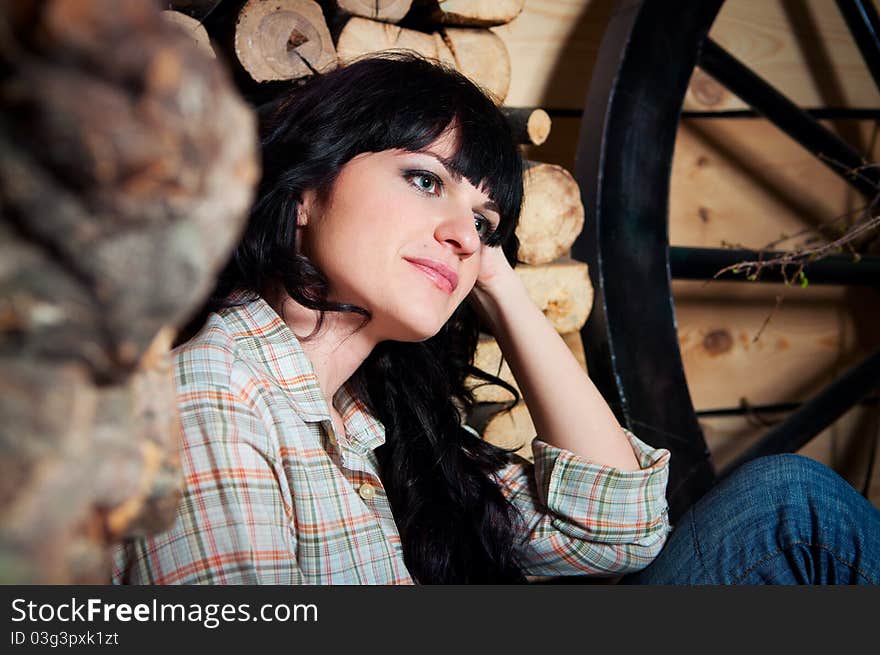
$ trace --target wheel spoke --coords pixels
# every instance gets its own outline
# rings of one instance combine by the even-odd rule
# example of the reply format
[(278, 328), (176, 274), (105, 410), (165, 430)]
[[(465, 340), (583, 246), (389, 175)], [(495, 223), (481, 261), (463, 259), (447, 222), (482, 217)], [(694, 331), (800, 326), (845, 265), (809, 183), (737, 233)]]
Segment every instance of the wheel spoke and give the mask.
[(708, 37), (704, 42), (700, 56), (699, 65), (709, 74), (793, 139), (820, 159), (833, 171), (866, 196), (872, 199), (880, 190), (880, 175), (874, 167), (855, 170), (867, 163), (858, 152), (820, 124), (768, 83)]
[(837, 0), (838, 7), (862, 55), (864, 61), (876, 84), (880, 90), (880, 19), (871, 0)]
[[(669, 250), (670, 274), (673, 279), (700, 279), (704, 280), (712, 278), (722, 269), (747, 261), (767, 261), (784, 255), (784, 252), (761, 252), (749, 250), (698, 248), (672, 246)], [(831, 255), (806, 265), (803, 271), (810, 284), (817, 283), (880, 287), (880, 256), (860, 256), (857, 261), (852, 255)], [(756, 280), (762, 282), (779, 283), (784, 279), (778, 266), (766, 268)], [(728, 272), (717, 279), (737, 281), (748, 281), (744, 274)], [(789, 264), (786, 273), (790, 280), (797, 272), (797, 265)]]
[(773, 428), (762, 439), (724, 469), (719, 476), (723, 478), (745, 462), (760, 456), (778, 453), (795, 452), (839, 418), (869, 393), (880, 386), (880, 348), (863, 361), (849, 369), (839, 378), (829, 385), (781, 424)]

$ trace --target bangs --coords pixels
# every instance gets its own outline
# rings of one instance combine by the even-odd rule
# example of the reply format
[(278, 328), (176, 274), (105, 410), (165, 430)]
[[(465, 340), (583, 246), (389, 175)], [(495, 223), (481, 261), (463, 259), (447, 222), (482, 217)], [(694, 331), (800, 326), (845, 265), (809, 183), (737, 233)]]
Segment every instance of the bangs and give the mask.
[(448, 131), (454, 136), (454, 154), (445, 163), (453, 173), (466, 179), (476, 188), (482, 188), (501, 210), (499, 227), (488, 240), (487, 245), (496, 246), (506, 241), (516, 229), (522, 202), (523, 164), (508, 122), (493, 101), (473, 83), (459, 73), (434, 62), (414, 57), (386, 53), (373, 61), (386, 59), (394, 64), (388, 66), (389, 73), (399, 77), (401, 62), (416, 69), (403, 72), (406, 82), (393, 85), (376, 81), (384, 89), (380, 97), (366, 88), (360, 97), (374, 98), (379, 101), (361, 114), (364, 120), (359, 132), (366, 137), (358, 146), (358, 150), (375, 152), (398, 149), (416, 152), (424, 149)]
[(261, 124), (264, 170), (275, 172), (263, 178), (266, 186), (291, 192), (314, 185), (326, 191), (341, 167), (360, 153), (398, 149), (416, 152), (425, 149), (447, 131), (455, 135), (455, 151), (447, 165), (456, 174), (468, 180), (475, 188), (482, 188), (500, 209), (500, 224), (486, 243), (493, 246), (502, 245), (513, 254), (516, 250), (515, 233), (522, 202), (523, 164), (509, 124), (494, 101), (472, 81), (451, 67), (408, 51), (388, 51), (363, 57), (329, 73), (318, 76), (266, 108)]

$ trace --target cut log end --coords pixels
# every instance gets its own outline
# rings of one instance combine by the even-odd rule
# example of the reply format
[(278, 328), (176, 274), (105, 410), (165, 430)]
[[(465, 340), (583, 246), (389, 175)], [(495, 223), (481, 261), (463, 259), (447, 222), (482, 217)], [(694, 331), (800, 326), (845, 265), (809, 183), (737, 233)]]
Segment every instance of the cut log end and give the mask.
[(385, 22), (395, 23), (403, 18), (409, 12), (414, 0), (335, 0), (339, 9), (349, 14)]
[(161, 12), (164, 19), (180, 27), (198, 46), (205, 53), (212, 57), (216, 57), (216, 55), (208, 34), (201, 22), (190, 16), (179, 11), (169, 10), (165, 10)]
[(527, 125), (527, 133), (533, 145), (540, 145), (544, 143), (549, 135), (551, 127), (551, 120), (549, 114), (542, 109), (538, 108), (530, 113)]
[(242, 66), (255, 81), (262, 82), (297, 79), (326, 72), (335, 68), (337, 64), (336, 52), (320, 7), (311, 0), (280, 0), (270, 3), (257, 2), (250, 0), (241, 9), (236, 26), (234, 44), (235, 53)]
[(527, 264), (540, 264), (554, 261), (569, 249), (583, 228), (585, 215), (579, 186), (571, 174), (563, 168), (557, 165), (527, 161), (524, 177), (524, 202), (516, 235), (520, 240), (519, 258)]
[(502, 112), (507, 119), (517, 143), (529, 145), (542, 145), (547, 139), (551, 129), (552, 122), (548, 113), (540, 108), (501, 107)]

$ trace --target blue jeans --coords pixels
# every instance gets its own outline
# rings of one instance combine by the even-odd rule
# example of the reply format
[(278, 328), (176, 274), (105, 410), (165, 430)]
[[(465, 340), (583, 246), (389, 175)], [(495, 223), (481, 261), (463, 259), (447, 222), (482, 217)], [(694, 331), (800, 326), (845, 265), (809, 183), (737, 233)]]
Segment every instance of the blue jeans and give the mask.
[(746, 463), (715, 487), (682, 516), (657, 559), (643, 571), (624, 576), (618, 584), (680, 585), (843, 584), (880, 584), (880, 512), (848, 483), (828, 467), (802, 456), (786, 454), (763, 457)]

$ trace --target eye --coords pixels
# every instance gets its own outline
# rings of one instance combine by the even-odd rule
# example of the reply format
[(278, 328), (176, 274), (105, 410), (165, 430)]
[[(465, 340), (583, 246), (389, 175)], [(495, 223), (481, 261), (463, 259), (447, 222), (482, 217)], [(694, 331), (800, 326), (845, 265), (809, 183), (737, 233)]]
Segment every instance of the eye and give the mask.
[(480, 214), (474, 214), (474, 224), (481, 241), (485, 242), (491, 237), (494, 232), (494, 229), (491, 222)]
[(439, 195), (442, 190), (443, 184), (442, 180), (434, 174), (426, 171), (406, 171), (405, 176), (418, 190), (429, 195)]

